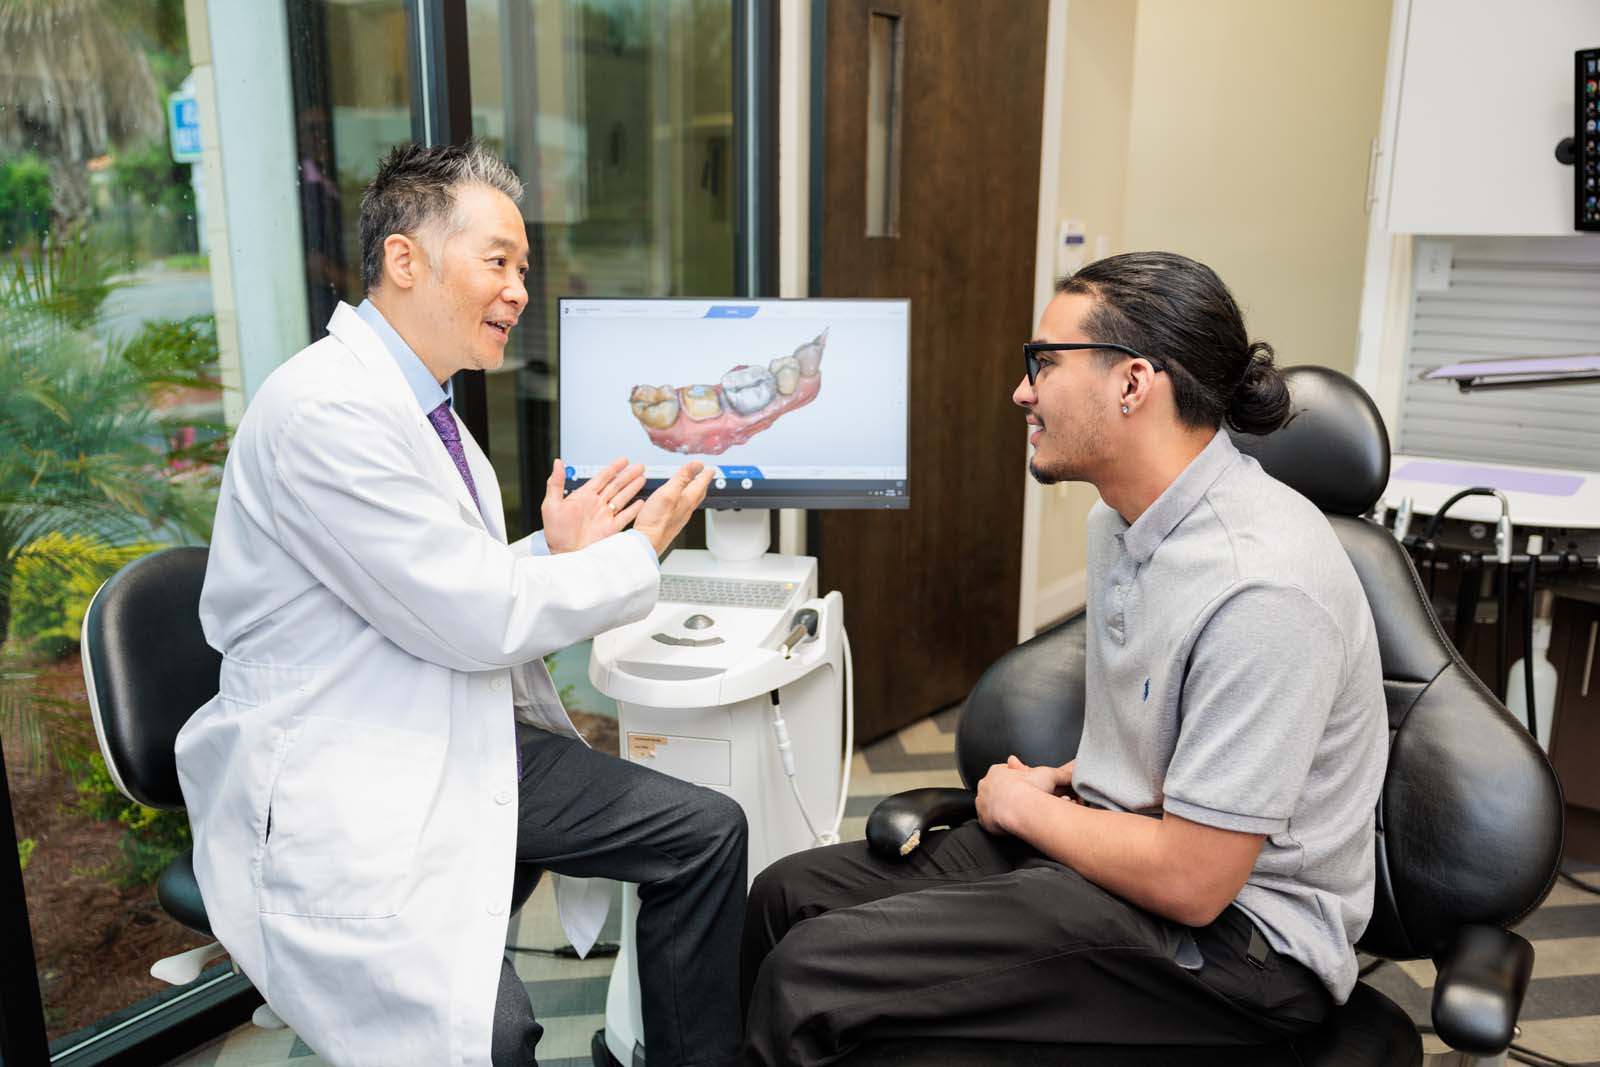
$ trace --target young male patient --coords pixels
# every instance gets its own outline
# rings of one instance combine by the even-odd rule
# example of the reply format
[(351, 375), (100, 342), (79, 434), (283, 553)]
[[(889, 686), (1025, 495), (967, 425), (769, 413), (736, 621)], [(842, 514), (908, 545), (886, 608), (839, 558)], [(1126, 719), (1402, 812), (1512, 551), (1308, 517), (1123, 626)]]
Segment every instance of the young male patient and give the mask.
[(911, 1034), (1071, 1043), (1250, 1045), (1279, 1040), (1318, 1025), (1357, 981), (1353, 944), (1370, 920), (1374, 879), (1374, 810), (1386, 766), (1387, 722), (1374, 623), (1356, 574), (1322, 513), (1237, 450), (1221, 427), (1266, 434), (1289, 419), (1291, 401), (1268, 344), (1250, 343), (1236, 301), (1211, 269), (1176, 254), (1137, 253), (1098, 261), (1061, 283), (1026, 351), (1026, 375), (1012, 396), (1033, 428), (1031, 473), (1045, 485), (1070, 478), (1094, 484), (1102, 499), (1088, 518), (1086, 715), (1077, 759), (1060, 767), (1028, 767), (1014, 756), (979, 782), (976, 822), (931, 835), (907, 860), (879, 859), (858, 842), (792, 855), (761, 874), (751, 891), (741, 952), (749, 1064), (823, 1064), (867, 1038)]

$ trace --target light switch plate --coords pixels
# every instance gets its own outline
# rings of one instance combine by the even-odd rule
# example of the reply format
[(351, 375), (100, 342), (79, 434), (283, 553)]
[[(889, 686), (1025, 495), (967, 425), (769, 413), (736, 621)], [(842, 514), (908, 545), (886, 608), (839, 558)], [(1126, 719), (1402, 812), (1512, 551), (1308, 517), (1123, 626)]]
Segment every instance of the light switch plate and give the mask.
[(1058, 224), (1058, 230), (1056, 242), (1055, 271), (1057, 277), (1066, 277), (1074, 273), (1084, 265), (1087, 249), (1084, 223), (1080, 220), (1070, 219), (1061, 219)]

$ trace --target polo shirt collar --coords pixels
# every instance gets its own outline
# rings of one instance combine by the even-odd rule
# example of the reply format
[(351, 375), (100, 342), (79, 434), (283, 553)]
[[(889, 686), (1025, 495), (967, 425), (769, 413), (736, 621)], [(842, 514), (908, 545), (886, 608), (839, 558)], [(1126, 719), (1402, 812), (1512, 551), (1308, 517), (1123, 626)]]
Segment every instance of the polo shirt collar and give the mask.
[(399, 368), (425, 414), (430, 413), (442, 403), (453, 398), (449, 380), (442, 387), (413, 350), (369, 299), (364, 301), (354, 310), (373, 329)]
[(1211, 441), (1186, 467), (1138, 519), (1123, 534), (1124, 547), (1130, 557), (1138, 564), (1148, 561), (1162, 542), (1190, 513), (1223, 472), (1240, 456), (1226, 430), (1219, 429)]

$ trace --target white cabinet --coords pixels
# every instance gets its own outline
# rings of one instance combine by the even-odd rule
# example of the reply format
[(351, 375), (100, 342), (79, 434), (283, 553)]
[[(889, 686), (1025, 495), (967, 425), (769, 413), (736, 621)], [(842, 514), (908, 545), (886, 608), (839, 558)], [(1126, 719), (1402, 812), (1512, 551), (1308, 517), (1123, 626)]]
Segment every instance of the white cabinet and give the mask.
[(1555, 145), (1573, 133), (1573, 52), (1600, 46), (1600, 0), (1395, 0), (1408, 8), (1399, 70), (1388, 71), (1392, 86), (1400, 78), (1391, 151), (1385, 228), (1391, 233), (1474, 235), (1493, 234), (1552, 235), (1574, 233), (1572, 168), (1555, 160)]

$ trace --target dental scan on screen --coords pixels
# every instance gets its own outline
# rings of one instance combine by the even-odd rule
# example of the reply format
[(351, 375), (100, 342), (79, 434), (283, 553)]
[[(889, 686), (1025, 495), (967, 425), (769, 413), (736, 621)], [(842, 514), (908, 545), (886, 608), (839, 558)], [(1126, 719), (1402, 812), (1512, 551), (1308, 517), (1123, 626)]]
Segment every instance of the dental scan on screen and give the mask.
[(569, 485), (591, 476), (618, 454), (645, 465), (647, 478), (665, 478), (686, 459), (698, 459), (719, 471), (712, 498), (764, 497), (760, 506), (773, 506), (773, 496), (820, 491), (832, 499), (861, 498), (851, 506), (904, 506), (906, 467), (909, 308), (904, 300), (565, 299), (560, 304), (560, 454), (568, 466)]
[(628, 400), (634, 414), (656, 447), (691, 455), (718, 455), (769, 428), (780, 415), (809, 403), (817, 397), (821, 387), (820, 364), (827, 337), (826, 328), (819, 336), (796, 347), (792, 354), (774, 358), (766, 366), (739, 364), (723, 374), (717, 384), (634, 386)]

